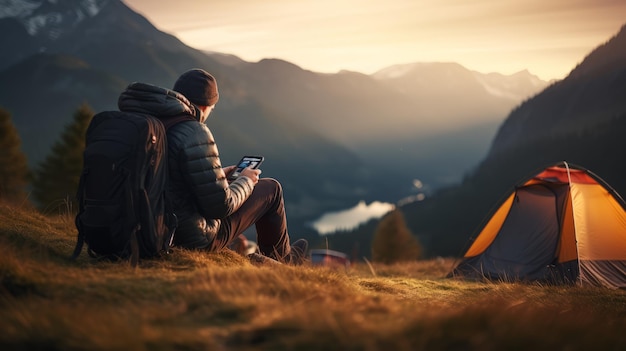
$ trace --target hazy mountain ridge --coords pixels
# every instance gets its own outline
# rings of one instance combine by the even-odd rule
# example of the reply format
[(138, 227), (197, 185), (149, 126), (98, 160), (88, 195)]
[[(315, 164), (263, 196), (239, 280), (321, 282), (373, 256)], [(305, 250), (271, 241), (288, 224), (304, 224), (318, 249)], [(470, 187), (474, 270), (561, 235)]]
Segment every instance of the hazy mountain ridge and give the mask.
[(591, 128), (594, 123), (602, 123), (617, 117), (626, 109), (626, 72), (624, 62), (626, 62), (626, 25), (614, 37), (591, 52), (564, 80), (554, 83), (531, 103), (523, 105), (514, 110), (501, 127), (490, 149), (490, 154), (495, 154), (548, 137), (565, 135)]
[(563, 161), (586, 167), (601, 177), (620, 194), (626, 194), (626, 165), (623, 161), (626, 156), (626, 140), (623, 136), (626, 131), (626, 25), (611, 39), (591, 52), (564, 80), (554, 83), (542, 92), (524, 102), (511, 112), (497, 133), (489, 153), (472, 172), (467, 175), (461, 184), (441, 190), (434, 196), (421, 203), (412, 203), (402, 208), (410, 227), (427, 246), (430, 255), (461, 255), (472, 237), (496, 207), (516, 184), (546, 166)]
[(527, 69), (510, 75), (492, 72), (487, 74), (469, 70), (456, 63), (436, 62), (420, 62), (418, 63), (394, 65), (380, 70), (372, 75), (375, 79), (398, 83), (399, 79), (401, 84), (395, 84), (395, 88), (409, 95), (413, 94), (416, 89), (411, 87), (418, 86), (422, 89), (428, 88), (432, 81), (426, 78), (430, 75), (435, 75), (443, 78), (448, 86), (454, 86), (454, 82), (464, 75), (470, 80), (468, 73), (472, 74), (477, 83), (483, 86), (486, 92), (498, 97), (504, 97), (516, 102), (521, 101), (530, 97), (546, 87), (549, 83), (532, 74)]
[[(6, 57), (0, 54), (0, 104), (12, 113), (31, 163), (42, 158), (80, 103), (87, 102), (97, 111), (116, 108), (117, 96), (127, 83), (139, 81), (170, 87), (179, 73), (191, 67), (202, 67), (214, 73), (220, 85), (221, 99), (209, 123), (217, 138), (225, 163), (233, 163), (243, 153), (257, 152), (266, 155), (264, 175), (278, 177), (285, 186), (289, 213), (299, 230), (303, 221), (313, 219), (325, 212), (351, 206), (361, 200), (396, 201), (408, 194), (414, 177), (436, 186), (460, 180), (466, 170), (474, 166), (486, 151), (496, 128), (513, 106), (519, 103), (485, 90), (485, 85), (494, 86), (492, 74), (482, 75), (457, 66), (459, 76), (445, 79), (447, 88), (435, 91), (417, 89), (427, 76), (431, 78), (426, 87), (436, 86), (444, 78), (424, 71), (422, 76), (405, 77), (402, 94), (394, 82), (355, 72), (324, 74), (308, 71), (284, 60), (266, 59), (251, 64), (232, 55), (202, 52), (189, 47), (173, 36), (162, 32), (118, 0), (97, 1), (99, 11), (87, 21), (71, 20), (71, 26), (55, 23), (60, 28), (72, 28), (47, 41), (45, 53), (40, 53), (42, 37), (32, 36), (22, 27), (21, 32), (22, 41), (17, 42), (8, 35), (0, 33), (0, 46), (10, 45), (12, 54)], [(436, 98), (461, 107), (458, 115), (438, 109), (436, 104), (426, 105)], [(51, 10), (57, 6), (84, 6), (95, 3), (91, 1), (45, 2)], [(509, 95), (520, 89), (503, 75), (504, 83), (493, 90), (512, 89)], [(294, 159), (313, 166), (304, 173), (294, 168)], [(18, 27), (15, 18), (0, 18), (0, 26)], [(526, 89), (540, 91), (541, 87), (529, 83)], [(476, 94), (481, 103), (465, 97)], [(407, 95), (406, 89), (416, 92), (414, 96)]]
[[(396, 169), (402, 164), (416, 164), (407, 168), (398, 181), (409, 185), (413, 178), (419, 178), (437, 187), (453, 178), (460, 181), (459, 166), (465, 171), (477, 163), (486, 151), (497, 127), (508, 112), (522, 100), (514, 101), (508, 97), (496, 96), (483, 89), (484, 82), (478, 82), (474, 73), (458, 65), (456, 79), (448, 79), (444, 88), (434, 89), (441, 79), (439, 74), (423, 74), (428, 78), (426, 83), (420, 76), (405, 75), (399, 78), (404, 82), (403, 92), (399, 94), (400, 83), (355, 72), (345, 71), (334, 75), (322, 74), (304, 70), (283, 60), (266, 60), (239, 67), (241, 81), (245, 81), (245, 91), (254, 91), (258, 100), (281, 109), (288, 116), (292, 116), (311, 129), (331, 137), (360, 155), (367, 162), (374, 159), (381, 168)], [(473, 134), (480, 139), (459, 145), (456, 152), (461, 152), (460, 163), (448, 152), (438, 155), (449, 160), (447, 164), (432, 156), (426, 165), (423, 149), (435, 155), (438, 149), (431, 146), (453, 144), (465, 139), (457, 137), (465, 131), (469, 135)], [(442, 63), (432, 63), (435, 72), (443, 71), (450, 64)], [(404, 195), (392, 192), (391, 197), (381, 200), (394, 201)], [(537, 81), (528, 73), (529, 86), (537, 87)], [(431, 161), (443, 166), (434, 170)], [(517, 74), (514, 81), (519, 81), (524, 74)], [(489, 80), (494, 74), (484, 75), (484, 80)], [(452, 173), (440, 175), (442, 169)], [(521, 84), (510, 82), (509, 86), (517, 86)], [(475, 130), (477, 126), (483, 127), (484, 131)], [(409, 95), (406, 86), (413, 90)], [(490, 133), (485, 140), (485, 131)]]
[[(455, 123), (459, 126), (471, 125), (477, 122), (502, 122), (504, 116), (518, 103), (543, 89), (548, 83), (541, 80), (527, 71), (508, 76), (493, 73), (485, 74), (469, 70), (456, 63), (418, 63), (392, 66), (377, 72), (372, 76), (392, 88), (414, 99), (419, 108), (429, 112), (434, 120), (449, 123)], [(454, 103), (449, 103), (450, 98), (454, 98)]]
[(533, 96), (542, 90), (547, 87), (547, 82), (532, 74), (527, 69), (507, 76), (499, 73), (490, 73), (485, 75), (474, 71), (477, 82), (483, 85), (486, 91), (493, 95), (511, 99), (513, 101), (517, 102), (525, 100)]

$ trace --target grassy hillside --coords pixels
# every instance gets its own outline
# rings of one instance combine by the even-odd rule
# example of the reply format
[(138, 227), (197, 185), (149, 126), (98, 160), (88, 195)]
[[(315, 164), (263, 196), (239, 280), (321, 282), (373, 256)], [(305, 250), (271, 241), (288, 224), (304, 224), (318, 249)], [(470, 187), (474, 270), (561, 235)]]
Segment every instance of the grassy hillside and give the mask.
[(162, 261), (144, 261), (137, 270), (124, 263), (92, 262), (85, 253), (77, 262), (67, 261), (76, 239), (72, 218), (68, 216), (45, 216), (32, 211), (0, 204), (0, 240), (3, 250), (0, 260), (0, 350), (380, 350), (524, 350), (537, 349), (580, 350), (612, 350), (626, 348), (626, 292), (605, 289), (493, 283), (465, 282), (443, 278), (454, 262), (444, 259), (391, 266), (357, 263), (346, 272), (313, 267), (255, 266), (231, 251), (216, 254), (176, 251)]

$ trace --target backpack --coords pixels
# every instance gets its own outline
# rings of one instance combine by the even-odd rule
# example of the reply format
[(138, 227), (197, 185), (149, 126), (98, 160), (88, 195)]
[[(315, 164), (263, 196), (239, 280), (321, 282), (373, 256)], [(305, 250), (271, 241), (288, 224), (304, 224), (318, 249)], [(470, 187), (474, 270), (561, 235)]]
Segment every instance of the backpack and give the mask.
[(171, 247), (177, 224), (177, 220), (168, 201), (165, 190), (168, 176), (167, 157), (167, 143), (165, 127), (159, 119), (148, 115), (131, 112), (115, 111), (105, 111), (96, 114), (88, 126), (83, 161), (83, 168), (77, 192), (79, 211), (75, 218), (75, 224), (78, 231), (78, 237), (72, 259), (77, 259), (86, 243), (90, 257), (109, 260), (128, 259), (135, 266), (140, 258), (153, 258), (169, 252)]

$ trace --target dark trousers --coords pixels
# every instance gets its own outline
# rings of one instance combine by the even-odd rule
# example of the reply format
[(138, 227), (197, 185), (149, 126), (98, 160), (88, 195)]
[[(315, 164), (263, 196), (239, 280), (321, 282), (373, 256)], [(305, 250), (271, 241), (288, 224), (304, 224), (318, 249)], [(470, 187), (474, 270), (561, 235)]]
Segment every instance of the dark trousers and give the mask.
[(271, 178), (260, 178), (251, 195), (238, 210), (228, 217), (223, 219), (217, 234), (210, 247), (210, 251), (218, 251), (226, 247), (250, 226), (255, 225), (257, 234), (257, 243), (260, 251), (263, 255), (275, 258), (280, 260), (290, 252), (290, 246), (282, 188), (279, 182)]

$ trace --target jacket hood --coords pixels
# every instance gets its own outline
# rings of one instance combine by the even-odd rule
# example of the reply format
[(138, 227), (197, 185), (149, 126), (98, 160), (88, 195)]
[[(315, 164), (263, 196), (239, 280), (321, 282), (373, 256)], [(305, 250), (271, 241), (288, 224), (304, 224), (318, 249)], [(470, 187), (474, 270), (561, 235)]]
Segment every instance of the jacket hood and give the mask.
[(150, 84), (134, 82), (130, 84), (120, 95), (118, 99), (118, 107), (120, 111), (144, 113), (160, 118), (178, 116), (184, 114), (192, 116), (197, 120), (200, 115), (200, 111), (183, 95), (177, 92)]

